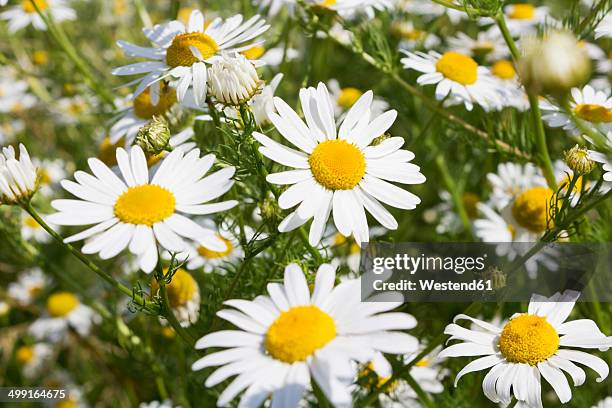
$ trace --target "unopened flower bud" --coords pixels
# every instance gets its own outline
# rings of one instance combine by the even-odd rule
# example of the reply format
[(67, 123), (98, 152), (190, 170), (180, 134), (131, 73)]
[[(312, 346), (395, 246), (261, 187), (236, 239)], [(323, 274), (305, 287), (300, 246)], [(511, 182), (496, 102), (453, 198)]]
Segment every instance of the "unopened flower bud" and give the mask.
[(135, 144), (139, 145), (145, 152), (152, 155), (156, 155), (169, 148), (170, 132), (167, 121), (162, 117), (158, 116), (154, 116), (151, 121), (139, 129), (135, 140)]
[(576, 145), (568, 151), (565, 152), (565, 161), (568, 166), (573, 172), (579, 176), (585, 175), (590, 173), (594, 168), (595, 164), (590, 155), (588, 149)]
[(33, 165), (29, 155), (24, 145), (20, 144), (19, 148), (20, 150), (19, 161), (16, 157), (14, 148), (11, 146), (4, 148), (0, 154), (0, 204), (22, 204), (29, 201), (36, 191), (38, 187), (38, 177), (36, 167)]
[(246, 103), (255, 95), (260, 92), (264, 82), (260, 80), (254, 66), (244, 55), (238, 54), (233, 56), (225, 55), (213, 63), (212, 67), (208, 70), (210, 93), (214, 96), (217, 101), (226, 105), (235, 106), (239, 106)]
[(549, 94), (561, 96), (567, 93), (571, 88), (580, 86), (588, 80), (591, 72), (591, 62), (585, 48), (580, 46), (576, 38), (568, 32), (556, 31), (549, 34), (542, 39), (530, 38), (523, 39), (523, 50), (518, 67), (522, 83), (532, 92), (539, 94)]
[(485, 273), (485, 277), (491, 281), (491, 287), (495, 290), (503, 289), (506, 285), (506, 275), (503, 271), (496, 267), (489, 267)]

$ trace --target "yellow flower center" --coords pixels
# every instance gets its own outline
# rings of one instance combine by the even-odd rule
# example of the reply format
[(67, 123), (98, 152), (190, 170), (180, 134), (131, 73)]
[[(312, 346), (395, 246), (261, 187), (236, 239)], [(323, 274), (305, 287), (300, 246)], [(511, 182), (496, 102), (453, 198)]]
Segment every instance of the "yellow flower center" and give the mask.
[(430, 363), (429, 359), (425, 358), (424, 358), (415, 363), (416, 368), (417, 367), (429, 367)]
[(117, 148), (124, 144), (124, 140), (122, 137), (116, 144), (112, 144), (109, 137), (105, 137), (100, 146), (98, 156), (99, 159), (108, 166), (111, 167), (117, 165), (116, 152)]
[(56, 405), (56, 408), (74, 408), (77, 406), (77, 402), (73, 400), (69, 399), (59, 401)]
[(333, 6), (336, 5), (337, 1), (338, 0), (323, 0), (321, 4), (319, 4), (323, 7), (324, 7), (328, 8)]
[(214, 251), (206, 248), (202, 246), (198, 246), (197, 250), (198, 254), (205, 258), (210, 259), (217, 259), (226, 257), (231, 254), (234, 248), (231, 241), (219, 235), (217, 237), (224, 241), (227, 249), (224, 251)]
[(309, 157), (308, 161), (314, 178), (323, 186), (331, 190), (349, 190), (359, 183), (365, 174), (366, 164), (364, 155), (356, 146), (343, 140), (328, 140), (317, 145)]
[(479, 55), (485, 55), (493, 51), (495, 47), (493, 43), (488, 41), (482, 41), (484, 42), (477, 43), (471, 50), (474, 54)]
[(525, 363), (534, 366), (554, 355), (558, 349), (559, 345), (559, 337), (555, 329), (548, 323), (544, 317), (526, 314), (523, 314), (512, 319), (504, 326), (499, 339), (498, 346), (500, 351), (507, 361), (514, 363)]
[[(392, 379), (390, 376), (379, 376), (376, 372), (373, 364), (370, 362), (360, 371), (359, 376), (362, 379), (367, 379), (363, 385), (368, 391), (379, 389)], [(398, 384), (398, 380), (395, 380), (385, 388), (385, 392), (389, 393), (396, 389)]]
[(514, 4), (510, 13), (509, 16), (511, 19), (528, 20), (532, 20), (535, 15), (535, 7), (531, 4), (524, 3), (522, 4)]
[(478, 65), (472, 58), (460, 53), (451, 51), (443, 54), (436, 64), (436, 70), (446, 78), (464, 85), (470, 85), (476, 82), (478, 77), (477, 72)]
[(500, 78), (505, 80), (509, 80), (515, 78), (516, 72), (513, 65), (510, 61), (506, 60), (500, 60), (493, 64), (491, 70), (494, 75)]
[(27, 13), (35, 13), (37, 12), (36, 8), (37, 6), (40, 11), (43, 11), (47, 9), (48, 5), (46, 0), (23, 0), (22, 2), (22, 6), (23, 10)]
[[(169, 300), (171, 307), (177, 307), (185, 305), (188, 301), (192, 300), (198, 289), (197, 283), (190, 273), (181, 268), (179, 268), (172, 277), (172, 279), (170, 283), (166, 285)], [(154, 292), (157, 292), (159, 285), (154, 279), (151, 285)], [(168, 267), (163, 271), (165, 276), (168, 272)]]
[(476, 219), (478, 216), (478, 212), (477, 205), (480, 201), (478, 196), (476, 194), (469, 192), (465, 192), (462, 196), (462, 201), (467, 214), (470, 219)]
[(355, 102), (362, 96), (362, 92), (355, 88), (351, 87), (347, 87), (342, 89), (337, 99), (338, 105), (345, 109), (347, 109), (354, 105)]
[(174, 38), (166, 53), (166, 62), (170, 67), (187, 66), (191, 66), (200, 60), (194, 56), (190, 47), (194, 47), (198, 49), (202, 55), (203, 59), (207, 59), (215, 55), (218, 51), (219, 47), (215, 40), (206, 34), (199, 32), (192, 32), (178, 35)]
[(28, 293), (33, 297), (37, 295), (41, 292), (43, 288), (40, 286), (33, 286), (28, 289)]
[(336, 337), (336, 328), (334, 320), (326, 313), (315, 306), (298, 306), (281, 313), (279, 317), (270, 325), (265, 338), (265, 347), (268, 353), (276, 359), (288, 363), (292, 363), (305, 360), (315, 352)]
[(21, 364), (24, 365), (30, 362), (31, 362), (34, 357), (34, 348), (30, 346), (22, 346), (17, 349), (15, 356), (16, 360)]
[(37, 229), (41, 228), (34, 218), (28, 215), (28, 216), (25, 217), (24, 222), (23, 220), (25, 226), (32, 229)]
[(592, 123), (608, 123), (612, 122), (612, 109), (608, 109), (603, 106), (595, 104), (578, 104), (575, 108), (575, 115), (584, 120), (588, 121)]
[(250, 48), (241, 52), (246, 58), (250, 60), (254, 60), (258, 59), (264, 55), (265, 51), (266, 51), (264, 47), (260, 45), (258, 45)]
[(135, 187), (131, 187), (118, 198), (114, 206), (114, 213), (122, 222), (132, 224), (138, 224), (151, 226), (165, 219), (174, 213), (176, 201), (174, 195), (168, 190), (157, 185), (145, 184)]
[(46, 51), (42, 50), (37, 50), (32, 53), (32, 60), (34, 64), (39, 65), (43, 65), (47, 63), (48, 61), (48, 54)]
[(76, 296), (71, 293), (67, 292), (58, 292), (49, 296), (47, 300), (47, 309), (49, 314), (53, 317), (63, 317), (67, 315), (77, 307), (80, 303)]
[(159, 95), (159, 102), (155, 105), (151, 104), (150, 87), (136, 97), (133, 102), (134, 112), (139, 118), (145, 119), (149, 119), (155, 116), (159, 116), (165, 114), (177, 101), (175, 89), (165, 84), (161, 84)]
[(554, 193), (550, 188), (544, 187), (534, 187), (524, 192), (516, 198), (512, 206), (512, 214), (518, 224), (532, 232), (539, 233), (545, 231), (549, 225), (548, 214), (549, 205)]

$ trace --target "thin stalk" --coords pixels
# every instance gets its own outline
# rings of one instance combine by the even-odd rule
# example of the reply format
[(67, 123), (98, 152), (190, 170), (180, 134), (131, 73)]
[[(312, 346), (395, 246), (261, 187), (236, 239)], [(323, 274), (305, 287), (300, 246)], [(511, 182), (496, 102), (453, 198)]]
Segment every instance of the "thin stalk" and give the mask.
[(134, 303), (141, 306), (149, 312), (154, 314), (158, 314), (158, 311), (153, 304), (134, 292), (133, 290), (125, 286), (116, 280), (110, 275), (102, 270), (98, 266), (70, 244), (64, 242), (63, 238), (44, 221), (29, 202), (23, 206), (24, 210), (61, 245), (83, 263), (87, 267), (99, 276), (113, 287), (117, 289), (125, 295), (133, 299)]
[[(546, 141), (546, 136), (543, 122), (542, 121), (538, 97), (532, 92), (528, 90), (528, 96), (532, 120), (535, 132), (537, 154), (539, 163), (545, 177), (550, 188), (556, 191), (557, 184)], [(520, 56), (520, 53), (510, 33), (503, 13), (499, 12), (496, 17), (496, 22), (509, 49), (515, 62), (517, 62)]]
[(144, 27), (149, 28), (153, 26), (153, 24), (151, 19), (142, 0), (134, 0), (134, 5), (137, 11), (139, 17)]
[(455, 207), (465, 230), (471, 241), (474, 237), (470, 220), (461, 195), (459, 189), (450, 174), (444, 158), (440, 152), (436, 157), (435, 161), (443, 181), (451, 195)]

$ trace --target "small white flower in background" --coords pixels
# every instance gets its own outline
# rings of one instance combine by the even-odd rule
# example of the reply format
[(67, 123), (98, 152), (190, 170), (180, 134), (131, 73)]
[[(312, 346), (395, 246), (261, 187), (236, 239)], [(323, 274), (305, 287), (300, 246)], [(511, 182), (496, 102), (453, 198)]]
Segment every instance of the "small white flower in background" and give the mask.
[(508, 48), (504, 40), (499, 31), (488, 30), (479, 32), (475, 39), (462, 32), (458, 32), (455, 36), (448, 39), (449, 49), (469, 56), (473, 58), (485, 58), (489, 61), (497, 61), (508, 57), (510, 53)]
[(31, 24), (36, 30), (47, 30), (46, 24), (37, 12), (36, 7), (42, 12), (50, 14), (55, 22), (60, 22), (68, 20), (75, 20), (77, 16), (75, 11), (67, 5), (66, 0), (20, 0), (20, 4), (16, 4), (0, 14), (0, 19), (9, 21), (8, 28), (9, 32), (13, 33)]
[(546, 186), (546, 181), (538, 167), (530, 163), (522, 164), (508, 162), (506, 163), (500, 163), (497, 168), (497, 172), (487, 174), (487, 179), (492, 187), (492, 191), (490, 199), (491, 204), (496, 208), (500, 210), (504, 208), (525, 191), (533, 187), (542, 186)]
[(134, 63), (114, 69), (112, 74), (123, 76), (147, 74), (138, 81), (139, 85), (134, 93), (135, 98), (148, 87), (158, 81), (171, 77), (176, 79), (177, 100), (183, 101), (188, 90), (192, 88), (195, 105), (204, 105), (207, 91), (207, 67), (219, 58), (221, 52), (241, 52), (263, 42), (254, 40), (270, 28), (257, 14), (243, 23), (243, 16), (239, 14), (225, 20), (216, 17), (210, 24), (205, 26), (204, 15), (198, 10), (193, 10), (186, 25), (176, 20), (143, 29), (145, 36), (153, 43), (154, 47), (140, 47), (124, 41), (119, 41), (118, 44), (128, 56), (148, 59), (148, 61)]
[(20, 143), (19, 150), (19, 159), (16, 158), (14, 146), (4, 147), (0, 156), (0, 204), (12, 204), (23, 203), (29, 201), (38, 188), (38, 180), (37, 169), (33, 164), (27, 151), (24, 145)]
[(57, 188), (61, 180), (65, 178), (68, 171), (73, 171), (74, 167), (73, 163), (67, 163), (61, 159), (46, 159), (40, 160), (36, 158), (33, 158), (33, 163), (38, 169), (40, 193), (48, 197), (52, 196), (53, 194), (57, 193), (56, 186)]
[(608, 397), (606, 398), (598, 403), (591, 408), (612, 408), (612, 397)]
[(588, 80), (591, 72), (591, 61), (585, 48), (580, 46), (576, 38), (571, 33), (563, 31), (554, 31), (547, 34), (541, 39), (533, 37), (526, 37), (521, 41), (522, 49), (518, 64), (518, 69), (522, 83), (535, 94), (543, 94), (563, 95), (574, 87), (580, 86)]
[(2, 68), (0, 71), (0, 112), (15, 114), (20, 113), (34, 106), (37, 102), (37, 98), (28, 92), (29, 84), (25, 81), (17, 78), (17, 73), (13, 70), (9, 68)]
[(47, 297), (46, 307), (46, 311), (43, 315), (33, 322), (28, 331), (37, 339), (46, 339), (52, 342), (57, 342), (62, 340), (70, 328), (74, 329), (80, 336), (87, 336), (89, 333), (93, 324), (99, 320), (99, 316), (89, 307), (81, 303), (79, 299), (75, 294), (68, 292), (56, 292)]
[(531, 298), (527, 313), (517, 313), (501, 328), (480, 320), (464, 315), (457, 315), (453, 321), (469, 320), (486, 331), (473, 331), (452, 323), (446, 327), (445, 334), (450, 335), (450, 340), (460, 340), (464, 342), (449, 346), (440, 353), (441, 358), (469, 356), (483, 356), (465, 366), (455, 377), (455, 387), (461, 377), (466, 374), (491, 368), (485, 377), (483, 383), (483, 390), (486, 397), (495, 403), (508, 405), (514, 397), (523, 406), (542, 408), (541, 383), (542, 378), (550, 384), (562, 403), (570, 402), (572, 395), (571, 390), (564, 372), (570, 375), (575, 386), (582, 385), (586, 379), (586, 373), (573, 363), (580, 363), (596, 371), (599, 377), (596, 381), (601, 382), (607, 377), (609, 370), (607, 363), (599, 357), (571, 348), (597, 349), (605, 351), (612, 347), (612, 337), (606, 337), (592, 320), (584, 319), (566, 322), (580, 294), (574, 291), (565, 291), (549, 298), (535, 294)]
[(365, 92), (351, 108), (338, 128), (331, 99), (326, 86), (320, 82), (317, 88), (305, 88), (300, 90), (300, 100), (306, 124), (288, 104), (278, 97), (273, 98), (278, 114), (270, 113), (271, 121), (286, 140), (298, 147), (300, 151), (287, 147), (258, 132), (252, 134), (262, 145), (258, 150), (265, 156), (278, 163), (296, 169), (268, 175), (267, 179), (271, 184), (292, 185), (280, 195), (278, 202), (280, 209), (297, 208), (282, 221), (277, 229), (283, 233), (299, 228), (313, 218), (308, 241), (315, 247), (320, 241), (331, 213), (338, 231), (345, 236), (354, 235), (357, 244), (369, 241), (369, 231), (365, 209), (386, 228), (393, 230), (397, 228), (397, 222), (390, 212), (381, 205), (380, 201), (394, 207), (409, 210), (414, 209), (420, 202), (419, 197), (390, 183), (421, 184), (426, 181), (418, 166), (409, 162), (415, 158), (412, 152), (400, 149), (404, 143), (403, 137), (382, 137), (392, 125), (397, 115), (394, 109), (375, 117), (371, 115), (373, 96), (371, 91)]
[[(504, 7), (504, 14), (506, 19), (506, 23), (511, 34), (516, 37), (525, 34), (532, 33), (536, 31), (537, 26), (545, 22), (551, 23), (555, 22), (549, 16), (549, 8), (544, 6), (537, 7), (532, 4), (526, 3), (509, 4)], [(494, 24), (494, 19), (487, 17), (482, 17), (479, 22), (482, 25)], [(502, 35), (496, 26), (490, 29)]]
[[(439, 193), (441, 201), (433, 207), (425, 211), (423, 215), (424, 220), (428, 223), (436, 223), (436, 232), (439, 234), (456, 234), (461, 232), (464, 228), (463, 224), (456, 210), (452, 196), (448, 191), (444, 190)], [(477, 194), (470, 192), (464, 192), (461, 198), (468, 217), (472, 221), (478, 217), (477, 205), (481, 200)]]
[(465, 12), (446, 7), (429, 0), (399, 0), (398, 9), (399, 9), (409, 14), (414, 14), (426, 17), (429, 19), (433, 19), (442, 15), (447, 15), (452, 24), (457, 24), (462, 20), (468, 18), (467, 14)]
[(269, 114), (277, 112), (274, 106), (274, 95), (279, 84), (283, 77), (283, 73), (277, 73), (271, 81), (262, 88), (261, 93), (257, 94), (251, 99), (250, 104), (251, 109), (256, 122), (259, 127), (263, 127), (270, 124)]
[(239, 405), (258, 406), (272, 395), (272, 407), (297, 408), (313, 378), (333, 406), (347, 406), (352, 403), (351, 385), (358, 372), (356, 363), (366, 363), (374, 358), (377, 353), (402, 354), (414, 352), (419, 344), (414, 337), (399, 331), (414, 328), (417, 322), (411, 315), (404, 313), (385, 313), (399, 306), (402, 302), (360, 302), (360, 280), (348, 280), (334, 287), (335, 271), (331, 265), (323, 264), (318, 269), (312, 294), (304, 273), (297, 264), (290, 264), (285, 268), (284, 283), (268, 283), (268, 296), (259, 296), (252, 301), (240, 300), (229, 300), (224, 303), (233, 308), (219, 311), (217, 315), (235, 325), (240, 329), (214, 332), (203, 337), (195, 344), (197, 349), (220, 347), (229, 349), (207, 355), (194, 363), (191, 369), (198, 370), (208, 367), (221, 366), (207, 378), (205, 386), (212, 387), (234, 375), (238, 375), (217, 399), (217, 406), (225, 406), (245, 389)]
[[(27, 213), (23, 213), (21, 217), (21, 235), (24, 240), (29, 241), (34, 241), (40, 243), (45, 243), (49, 242), (53, 239), (36, 220)], [(55, 226), (47, 222), (50, 227), (55, 229)], [(46, 216), (40, 216), (46, 223)]]
[(145, 155), (140, 146), (134, 146), (129, 153), (120, 147), (115, 151), (121, 178), (98, 159), (92, 158), (87, 161), (94, 176), (79, 170), (74, 175), (76, 181), (62, 180), (62, 187), (80, 199), (53, 200), (52, 205), (58, 212), (47, 217), (52, 223), (60, 225), (95, 225), (73, 236), (66, 238), (65, 242), (88, 240), (82, 249), (83, 253), (90, 254), (98, 253), (102, 259), (109, 259), (117, 255), (126, 248), (138, 258), (139, 265), (144, 272), (149, 273), (155, 268), (158, 260), (158, 243), (168, 251), (180, 252), (186, 249), (184, 238), (195, 241), (208, 249), (219, 251), (225, 250), (225, 243), (216, 236), (216, 231), (203, 228), (180, 213), (199, 215), (211, 214), (233, 208), (238, 202), (233, 200), (207, 204), (203, 204), (226, 193), (233, 184), (234, 167), (226, 167), (204, 178), (214, 164), (215, 156), (211, 154), (201, 157), (199, 148), (186, 152), (182, 149), (176, 149), (165, 157), (151, 178)]
[(607, 16), (603, 18), (595, 29), (595, 38), (608, 37), (612, 37), (612, 17), (609, 13)]
[(612, 159), (611, 157), (596, 151), (589, 150), (589, 156), (593, 161), (603, 164), (602, 168), (604, 173), (603, 177), (604, 181), (608, 182), (612, 182)]
[(458, 52), (450, 51), (440, 54), (434, 51), (428, 53), (418, 52), (401, 51), (407, 56), (401, 59), (404, 69), (413, 69), (423, 73), (417, 80), (418, 85), (426, 85), (437, 84), (435, 92), (437, 100), (444, 100), (448, 95), (452, 96), (448, 103), (462, 102), (468, 110), (472, 110), (475, 102), (486, 110), (496, 109), (503, 103), (498, 92), (498, 83), (491, 74), (488, 68), (478, 65), (476, 61), (467, 55)]
[(53, 352), (52, 346), (46, 343), (37, 343), (33, 345), (23, 345), (17, 348), (15, 352), (15, 359), (21, 369), (23, 374), (28, 378), (32, 378), (39, 374), (40, 370), (44, 367), (46, 363), (50, 362)]
[[(327, 83), (335, 114), (336, 117), (339, 121), (344, 118), (350, 109), (359, 99), (363, 94), (362, 90), (352, 87), (348, 87), (342, 88), (336, 79), (330, 79)], [(389, 109), (389, 105), (382, 97), (373, 97), (370, 109), (370, 114), (374, 117), (382, 115), (385, 111)]]
[(211, 95), (219, 102), (226, 105), (235, 106), (239, 106), (246, 103), (261, 90), (263, 83), (259, 78), (256, 70), (254, 66), (244, 55), (240, 54), (231, 55), (225, 54), (212, 63), (212, 65), (208, 70), (208, 82)]
[[(612, 131), (612, 96), (610, 96), (610, 90), (604, 91), (597, 91), (588, 84), (582, 88), (571, 88), (571, 94), (570, 107), (576, 117), (586, 122), (591, 126), (597, 128), (600, 132), (605, 134)], [(569, 114), (549, 101), (542, 99), (540, 105), (543, 114), (542, 118), (549, 127), (561, 127), (574, 136), (579, 136), (581, 132), (571, 119)]]
[(91, 113), (91, 108), (97, 104), (96, 100), (92, 98), (87, 98), (78, 94), (74, 96), (60, 98), (57, 102), (57, 106), (54, 110), (58, 117), (58, 121), (63, 124), (75, 124), (83, 120), (83, 117)]
[(173, 408), (174, 406), (171, 400), (166, 400), (162, 401), (158, 401), (142, 402), (139, 404), (139, 408)]
[(49, 278), (38, 268), (34, 268), (34, 269), (20, 273), (19, 277), (16, 282), (10, 283), (8, 287), (8, 296), (16, 301), (19, 305), (26, 306), (32, 304), (39, 294), (46, 288), (49, 283)]
[(501, 59), (492, 64), (490, 68), (492, 74), (499, 84), (498, 91), (501, 95), (502, 105), (500, 108), (507, 107), (512, 107), (522, 111), (529, 109), (529, 103), (528, 98), (520, 82), (513, 63), (509, 60)]
[[(196, 281), (190, 273), (179, 267), (175, 272), (170, 283), (166, 284), (166, 288), (170, 306), (172, 311), (182, 327), (187, 327), (197, 322), (199, 316), (200, 304), (200, 290)], [(159, 285), (154, 278), (151, 282), (151, 293), (153, 296), (158, 295)], [(168, 272), (167, 267), (164, 271), (165, 276)], [(163, 324), (165, 324), (165, 320), (161, 319)]]
[(428, 49), (436, 47), (440, 44), (440, 37), (426, 31), (417, 29), (412, 21), (408, 20), (399, 20), (394, 22), (391, 27), (391, 32), (396, 35), (401, 39), (399, 46), (400, 49), (412, 50), (417, 47), (422, 47)]

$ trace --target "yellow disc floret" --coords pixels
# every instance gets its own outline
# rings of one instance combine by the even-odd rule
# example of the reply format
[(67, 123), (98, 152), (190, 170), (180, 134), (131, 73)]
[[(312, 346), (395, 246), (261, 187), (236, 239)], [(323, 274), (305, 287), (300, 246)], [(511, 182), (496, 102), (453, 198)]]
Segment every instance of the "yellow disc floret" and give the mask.
[[(181, 268), (179, 268), (174, 274), (170, 283), (166, 285), (169, 302), (172, 307), (177, 307), (185, 305), (188, 302), (193, 299), (198, 289), (197, 283), (190, 273)], [(158, 283), (153, 279), (152, 284), (153, 293), (159, 289)], [(164, 271), (165, 276), (168, 272), (167, 267)]]
[(544, 187), (534, 187), (524, 192), (516, 198), (512, 206), (512, 215), (518, 224), (532, 232), (540, 233), (546, 230), (550, 223), (548, 221), (548, 211), (551, 199), (554, 193), (550, 188)]
[(337, 1), (338, 0), (323, 0), (320, 6), (328, 8), (333, 6), (336, 5)]
[(509, 16), (511, 19), (528, 20), (532, 20), (535, 15), (535, 9), (533, 5), (526, 3), (516, 4), (512, 5), (511, 10)]
[(191, 66), (200, 60), (193, 54), (191, 47), (198, 49), (203, 59), (207, 59), (215, 55), (219, 51), (219, 46), (213, 38), (206, 34), (199, 32), (193, 32), (178, 35), (174, 38), (166, 53), (166, 62), (170, 67), (187, 66)]
[(36, 7), (37, 8), (41, 11), (47, 10), (48, 6), (48, 5), (46, 0), (23, 0), (22, 3), (22, 9), (27, 13), (36, 13), (37, 11)]
[(345, 109), (347, 109), (354, 105), (355, 102), (362, 96), (362, 92), (355, 88), (351, 87), (347, 87), (342, 89), (337, 99), (338, 105)]
[(498, 346), (500, 351), (507, 361), (514, 363), (522, 363), (534, 365), (546, 360), (557, 352), (559, 345), (559, 337), (556, 331), (544, 317), (526, 314), (522, 314), (510, 320), (503, 329), (499, 338)]
[(336, 337), (336, 328), (334, 319), (314, 305), (308, 306), (298, 306), (281, 313), (279, 317), (270, 325), (265, 338), (265, 347), (268, 353), (275, 359), (288, 363), (292, 363), (305, 360), (315, 352)]
[(588, 121), (592, 123), (608, 123), (612, 122), (612, 110), (600, 105), (594, 104), (578, 104), (575, 108), (575, 115), (584, 120)]
[(513, 65), (511, 61), (505, 60), (500, 60), (493, 64), (491, 71), (494, 75), (501, 79), (508, 80), (512, 79), (516, 76), (516, 72)]
[(63, 317), (67, 315), (75, 309), (80, 303), (76, 296), (71, 293), (67, 292), (58, 292), (49, 296), (47, 300), (47, 310), (49, 314), (53, 317)]
[(308, 160), (313, 175), (317, 182), (323, 186), (331, 190), (347, 190), (351, 189), (359, 183), (365, 174), (366, 164), (364, 155), (356, 146), (343, 140), (328, 140), (317, 145), (311, 154)]
[(226, 257), (231, 254), (234, 248), (231, 241), (221, 236), (218, 236), (219, 239), (223, 240), (226, 246), (226, 251), (217, 251), (211, 250), (202, 246), (198, 246), (197, 250), (198, 254), (205, 258), (210, 259), (217, 259)]
[(30, 346), (20, 346), (16, 351), (15, 357), (17, 362), (18, 362), (23, 365), (28, 363), (31, 362), (34, 357), (34, 348)]
[(169, 190), (157, 185), (146, 184), (138, 186), (131, 187), (118, 198), (114, 206), (114, 214), (124, 223), (145, 225), (150, 226), (162, 221), (174, 213), (176, 200), (173, 194)]
[(436, 63), (436, 70), (446, 78), (464, 85), (469, 85), (473, 84), (477, 81), (478, 75), (477, 73), (478, 65), (471, 57), (457, 52), (450, 51), (443, 54), (441, 58)]
[(254, 60), (258, 59), (264, 55), (265, 51), (266, 51), (264, 47), (260, 45), (257, 45), (241, 52), (246, 58), (250, 60)]
[(147, 88), (135, 98), (133, 102), (134, 112), (139, 118), (146, 119), (150, 119), (154, 116), (164, 115), (177, 101), (175, 89), (165, 84), (160, 85), (159, 100), (157, 104), (153, 105), (151, 101), (150, 88)]

